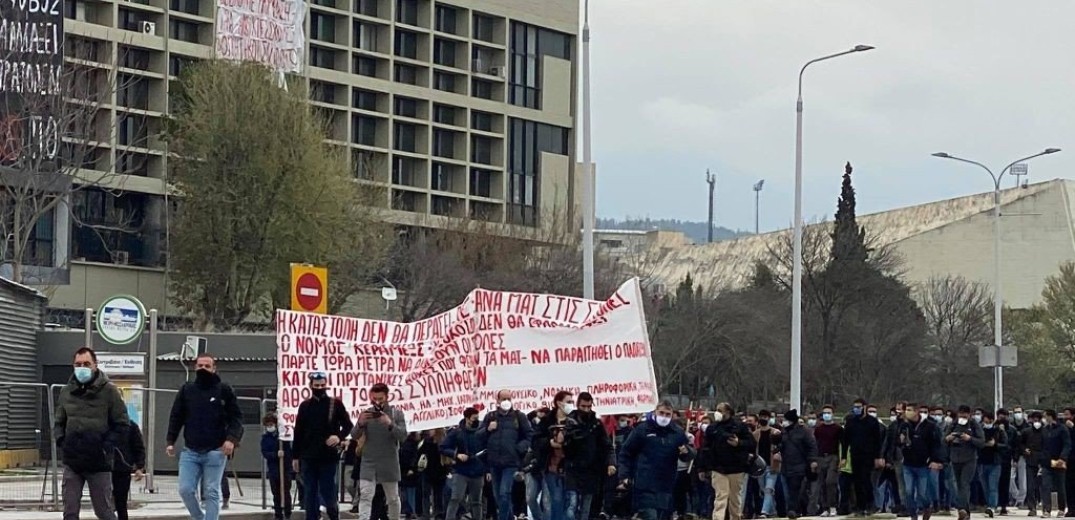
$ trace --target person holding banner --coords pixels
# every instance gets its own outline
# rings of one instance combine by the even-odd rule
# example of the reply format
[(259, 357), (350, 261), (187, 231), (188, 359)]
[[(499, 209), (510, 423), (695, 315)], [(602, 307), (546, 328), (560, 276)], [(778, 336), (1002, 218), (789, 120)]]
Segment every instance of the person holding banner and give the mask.
[(499, 403), (498, 410), (485, 416), (479, 431), (479, 437), (486, 447), (486, 463), (492, 478), (493, 491), (495, 495), (499, 520), (513, 520), (512, 493), (516, 473), (522, 467), (523, 457), (529, 449), (533, 434), (530, 422), (524, 414), (514, 409), (510, 390), (499, 390), (497, 397)]
[[(389, 520), (400, 520), (401, 504), (398, 484), (401, 479), (401, 472), (399, 452), (400, 445), (408, 436), (405, 417), (402, 411), (390, 405), (388, 401), (389, 387), (382, 383), (376, 383), (369, 391), (372, 406), (361, 413), (351, 435), (355, 441), (364, 442), (360, 465), (359, 500), (359, 520), (370, 520), (377, 486), (380, 485), (386, 500)], [(315, 516), (307, 520), (315, 520)]]
[(303, 506), (307, 520), (320, 520), (320, 505), (326, 508), (330, 520), (339, 520), (339, 500), (337, 494), (336, 474), (341, 452), (346, 449), (345, 439), (353, 425), (349, 413), (341, 400), (328, 395), (326, 372), (313, 372), (308, 376), (312, 396), (301, 403), (298, 409), (294, 430), (292, 467), (295, 472), (301, 472), (303, 482), (306, 487)]
[(266, 462), (268, 479), (273, 497), (274, 520), (290, 520), (292, 513), (292, 504), (291, 491), (294, 474), (292, 466), (292, 442), (280, 440), (277, 428), (278, 422), (275, 413), (268, 413), (262, 421), (265, 430), (261, 440), (261, 452)]
[(678, 462), (692, 460), (696, 452), (683, 429), (673, 423), (673, 406), (665, 400), (644, 422), (639, 423), (625, 442), (619, 457), (620, 474), (623, 478), (622, 484), (632, 489), (632, 505), (639, 520), (656, 520), (670, 517), (673, 507), (673, 498)]

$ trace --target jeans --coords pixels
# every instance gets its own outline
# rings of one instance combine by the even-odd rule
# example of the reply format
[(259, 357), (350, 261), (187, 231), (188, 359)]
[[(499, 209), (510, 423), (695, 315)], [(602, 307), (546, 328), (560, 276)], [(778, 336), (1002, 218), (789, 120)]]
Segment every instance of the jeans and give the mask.
[(482, 514), (482, 492), (484, 485), (484, 476), (466, 477), (456, 473), (451, 480), (451, 497), (448, 503), (445, 520), (457, 520), (459, 509), (465, 496), (471, 519), (485, 520)]
[(565, 500), (566, 504), (565, 515), (565, 520), (589, 520), (593, 502), (594, 494), (582, 494), (575, 490), (565, 491)]
[(498, 516), (499, 520), (512, 520), (513, 514), (512, 491), (514, 480), (514, 475), (518, 469), (514, 467), (495, 467), (491, 470), (493, 490), (496, 500)]
[(694, 482), (694, 513), (703, 519), (710, 519), (712, 515), (712, 511), (715, 498), (715, 493), (710, 481), (696, 475), (691, 478)]
[(412, 516), (417, 516), (418, 507), (417, 506), (417, 487), (413, 486), (403, 486), (400, 488), (401, 492), (401, 510), (402, 514), (409, 517)]
[(65, 467), (63, 471), (63, 498), (64, 504), (63, 520), (79, 520), (80, 515), (82, 495), (84, 486), (88, 485), (92, 504), (94, 512), (98, 519), (107, 520), (114, 520), (116, 517), (111, 507), (112, 489), (112, 472), (102, 472), (82, 475)]
[[(538, 499), (542, 496), (543, 483), (543, 479), (540, 475), (532, 473), (527, 473), (525, 480), (527, 505), (531, 520), (545, 520), (544, 512), (543, 501)], [(606, 503), (606, 512), (607, 510), (607, 501)]]
[(330, 520), (339, 520), (339, 502), (336, 484), (337, 462), (333, 460), (320, 461), (310, 460), (301, 461), (302, 476), (306, 489), (303, 506), (305, 511), (307, 520), (318, 520), (320, 516), (320, 506), (325, 505)]
[(1019, 457), (1012, 465), (1014, 474), (1010, 480), (1009, 491), (1012, 500), (1014, 504), (1021, 505), (1025, 504), (1028, 497), (1028, 468), (1024, 457)]
[(977, 463), (975, 460), (969, 462), (952, 464), (956, 480), (958, 484), (958, 500), (955, 502), (959, 509), (966, 511), (970, 511), (970, 487), (976, 471)]
[(777, 485), (783, 486), (781, 479), (781, 475), (777, 473), (772, 473), (768, 468), (763, 478), (762, 490), (764, 498), (762, 508), (762, 514), (772, 517), (775, 516), (776, 510), (775, 500)]
[(917, 519), (920, 513), (930, 508), (933, 498), (931, 483), (937, 473), (926, 467), (914, 467), (903, 464), (902, 473), (905, 487), (904, 494), (904, 506), (912, 519)]
[(546, 472), (544, 476), (543, 494), (545, 506), (545, 520), (567, 520), (565, 497), (564, 476), (554, 473)]
[(981, 478), (984, 489), (986, 507), (992, 510), (997, 509), (999, 500), (999, 485), (1001, 470), (1001, 465), (997, 464), (984, 464), (980, 466)]
[[(218, 520), (221, 503), (221, 494), (220, 483), (224, 474), (227, 459), (220, 449), (202, 453), (185, 447), (180, 454), (179, 463), (179, 494), (190, 515), (192, 520)], [(202, 511), (198, 496), (198, 489), (204, 479), (204, 493), (205, 510)]]

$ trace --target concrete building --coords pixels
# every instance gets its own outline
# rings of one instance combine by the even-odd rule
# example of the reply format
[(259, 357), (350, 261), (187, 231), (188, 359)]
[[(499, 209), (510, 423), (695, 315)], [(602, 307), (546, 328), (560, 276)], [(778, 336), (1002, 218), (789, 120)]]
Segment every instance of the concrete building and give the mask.
[(693, 243), (684, 233), (676, 231), (647, 230), (598, 229), (594, 231), (594, 239), (597, 248), (613, 258), (622, 258), (640, 254), (655, 249), (659, 251), (675, 249), (687, 246)]
[[(892, 246), (903, 258), (907, 282), (923, 282), (934, 276), (956, 275), (993, 285), (993, 193), (989, 192), (861, 216), (858, 222), (878, 238), (878, 246)], [(1058, 272), (1059, 264), (1075, 260), (1075, 181), (1059, 179), (1001, 191), (1002, 213), (1002, 286), (1005, 304), (1017, 308), (1026, 308), (1039, 301), (1045, 278)], [(654, 282), (673, 289), (689, 272), (696, 283), (713, 290), (733, 289), (746, 284), (756, 260), (768, 260), (771, 250), (779, 250), (789, 241), (790, 229), (776, 232), (707, 244), (687, 246), (671, 250), (661, 258), (653, 272)]]
[[(306, 4), (303, 75), (309, 86), (311, 102), (330, 122), (329, 144), (346, 149), (356, 179), (386, 187), (382, 206), (389, 220), (400, 225), (436, 226), (465, 217), (527, 227), (541, 226), (541, 213), (555, 207), (574, 211), (578, 194), (575, 166), (575, 128), (579, 0), (314, 0)], [(48, 288), (54, 320), (80, 324), (82, 308), (98, 306), (109, 294), (128, 293), (170, 315), (165, 271), (167, 215), (164, 202), (168, 161), (165, 145), (158, 136), (172, 103), (173, 83), (187, 64), (215, 57), (217, 0), (64, 0), (65, 61), (114, 71), (118, 78), (107, 120), (86, 168), (112, 171), (116, 178), (109, 189), (84, 189), (40, 226), (34, 238), (35, 250), (45, 248), (53, 253), (36, 255), (38, 267), (68, 269), (70, 283)]]

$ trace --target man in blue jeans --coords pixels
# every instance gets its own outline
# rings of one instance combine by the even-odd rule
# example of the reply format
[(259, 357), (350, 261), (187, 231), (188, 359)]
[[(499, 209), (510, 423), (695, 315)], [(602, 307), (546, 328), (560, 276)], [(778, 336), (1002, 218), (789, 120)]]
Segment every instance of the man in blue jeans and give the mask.
[(513, 408), (510, 391), (501, 389), (497, 394), (498, 409), (486, 415), (478, 433), (480, 442), (486, 447), (486, 463), (492, 478), (492, 487), (496, 500), (499, 520), (513, 520), (512, 490), (515, 474), (522, 466), (523, 457), (530, 448), (533, 432), (530, 422), (525, 415)]
[(931, 479), (943, 466), (943, 462), (946, 458), (939, 425), (918, 410), (913, 403), (905, 406), (904, 415), (906, 420), (899, 424), (893, 444), (901, 450), (903, 457), (903, 480), (906, 488), (904, 492), (906, 510), (912, 520), (918, 520), (921, 513), (923, 520), (929, 520), (932, 513), (930, 508), (933, 498)]
[(328, 394), (327, 373), (318, 371), (309, 374), (310, 397), (301, 403), (297, 411), (292, 444), (293, 469), (296, 473), (301, 472), (305, 488), (304, 505), (307, 520), (318, 520), (320, 516), (320, 506), (325, 505), (330, 520), (339, 520), (339, 501), (336, 484), (337, 469), (341, 452), (345, 447), (344, 439), (349, 435), (353, 426), (347, 409), (339, 399)]
[[(184, 444), (179, 461), (179, 493), (193, 520), (218, 520), (221, 506), (220, 483), (223, 477), (227, 460), (241, 440), (243, 433), (242, 414), (233, 390), (216, 375), (215, 359), (210, 354), (202, 354), (195, 360), (196, 370), (195, 382), (187, 382), (181, 387), (172, 406), (166, 440), (167, 444), (166, 451), (169, 456), (175, 457), (175, 444), (182, 429)], [(203, 481), (205, 510), (203, 511), (197, 495)]]

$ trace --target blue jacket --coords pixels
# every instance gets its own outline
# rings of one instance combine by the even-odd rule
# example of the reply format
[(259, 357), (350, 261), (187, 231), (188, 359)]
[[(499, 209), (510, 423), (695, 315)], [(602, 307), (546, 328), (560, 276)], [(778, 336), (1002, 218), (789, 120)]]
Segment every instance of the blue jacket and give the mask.
[[(677, 463), (681, 460), (685, 462), (691, 460), (695, 453), (683, 429), (674, 424), (664, 427), (658, 426), (653, 418), (649, 418), (634, 429), (621, 449), (619, 457), (619, 475), (621, 479), (631, 479), (632, 485), (633, 503), (635, 510), (646, 509), (656, 509), (660, 511), (671, 511), (673, 507), (673, 493), (677, 477)], [(687, 454), (679, 454), (680, 446), (687, 446), (688, 450)]]
[[(479, 430), (478, 435), (486, 449), (485, 464), (491, 468), (520, 468), (525, 455), (530, 448), (533, 433), (530, 421), (520, 411), (512, 410), (506, 413), (497, 410), (486, 415)], [(488, 429), (492, 421), (497, 421), (497, 429), (490, 432)]]
[[(279, 478), (279, 456), (278, 458), (279, 445), (278, 441), (279, 437), (277, 432), (270, 433), (266, 432), (262, 435), (261, 442), (261, 451), (267, 465), (267, 473), (270, 478)], [(283, 441), (284, 461), (284, 466), (286, 474), (291, 478), (294, 474), (292, 467), (292, 462), (293, 458), (291, 441)]]
[[(472, 478), (482, 477), (485, 472), (485, 467), (480, 458), (475, 456), (484, 449), (484, 444), (479, 437), (477, 429), (468, 429), (465, 425), (465, 421), (461, 421), (459, 427), (449, 433), (441, 445), (440, 454), (453, 460), (455, 473), (465, 477)], [(459, 454), (465, 454), (470, 458), (465, 462), (461, 462), (455, 457)]]

